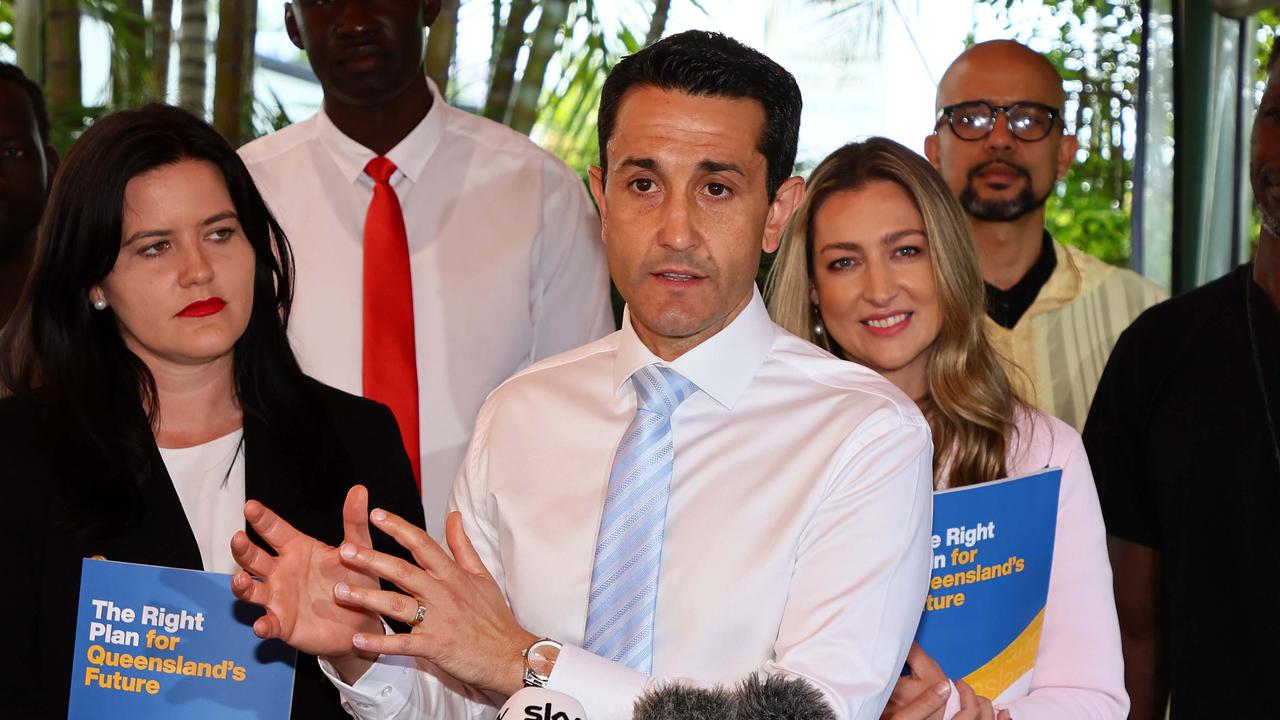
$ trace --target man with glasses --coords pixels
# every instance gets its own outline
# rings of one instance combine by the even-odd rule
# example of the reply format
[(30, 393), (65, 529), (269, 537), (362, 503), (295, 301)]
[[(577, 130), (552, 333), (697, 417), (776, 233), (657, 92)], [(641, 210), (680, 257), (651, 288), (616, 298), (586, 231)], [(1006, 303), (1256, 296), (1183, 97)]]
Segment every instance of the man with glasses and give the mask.
[(1054, 241), (1044, 227), (1045, 203), (1058, 181), (1066, 175), (1077, 149), (1077, 139), (1064, 131), (1062, 78), (1047, 59), (1017, 42), (1001, 40), (978, 44), (961, 54), (948, 69), (939, 85), (936, 102), (938, 113), (934, 133), (925, 139), (925, 152), (967, 211), (986, 284), (989, 339), (1017, 369), (1011, 373), (1025, 400), (1081, 430), (1103, 367), (1120, 333), (1143, 310), (1168, 296), (1162, 289), (1133, 272), (1108, 265), (1075, 248)]

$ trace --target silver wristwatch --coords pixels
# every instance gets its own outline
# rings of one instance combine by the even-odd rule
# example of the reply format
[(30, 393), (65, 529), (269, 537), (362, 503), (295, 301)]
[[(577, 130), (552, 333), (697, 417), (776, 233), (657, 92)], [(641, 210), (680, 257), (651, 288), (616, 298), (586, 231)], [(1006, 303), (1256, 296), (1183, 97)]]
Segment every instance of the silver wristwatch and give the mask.
[(523, 679), (525, 687), (535, 687), (546, 688), (562, 647), (560, 642), (544, 638), (534, 643), (522, 652), (524, 667), (524, 675)]

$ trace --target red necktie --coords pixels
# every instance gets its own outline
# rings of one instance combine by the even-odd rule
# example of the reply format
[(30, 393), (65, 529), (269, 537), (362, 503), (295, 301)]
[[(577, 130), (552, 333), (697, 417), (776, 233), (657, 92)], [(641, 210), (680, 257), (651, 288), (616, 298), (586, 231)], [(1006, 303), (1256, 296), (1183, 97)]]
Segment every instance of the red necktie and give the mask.
[(399, 200), (389, 181), (396, 169), (394, 163), (380, 155), (370, 161), (364, 171), (376, 182), (364, 226), (363, 383), (364, 395), (390, 407), (397, 421), (420, 491), (421, 485), (418, 388), (414, 328), (413, 300), (407, 234)]

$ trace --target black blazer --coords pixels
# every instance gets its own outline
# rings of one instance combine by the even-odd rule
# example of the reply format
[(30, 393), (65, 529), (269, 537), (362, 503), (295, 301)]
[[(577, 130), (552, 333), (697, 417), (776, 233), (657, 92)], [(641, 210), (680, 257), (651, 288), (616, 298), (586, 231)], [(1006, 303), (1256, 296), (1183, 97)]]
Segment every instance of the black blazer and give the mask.
[[(142, 486), (142, 512), (136, 524), (99, 541), (83, 542), (59, 527), (62, 485), (35, 433), (39, 401), (29, 396), (0, 399), (0, 484), (4, 518), (0, 523), (0, 546), (9, 552), (0, 565), (0, 613), (8, 642), (0, 655), (0, 718), (62, 720), (67, 711), (82, 558), (97, 555), (113, 560), (180, 568), (203, 569), (198, 547), (158, 450), (152, 445), (151, 472)], [(334, 545), (342, 539), (341, 505), (350, 486), (363, 482), (370, 491), (370, 507), (384, 507), (423, 527), (423, 511), (394, 417), (387, 407), (308, 380), (308, 391), (327, 418), (312, 449), (324, 457), (319, 474), (308, 473), (276, 443), (264, 423), (247, 412), (244, 419), (246, 498), (261, 501), (303, 532)], [(337, 694), (311, 655), (298, 655), (291, 717), (308, 720), (346, 719)], [(411, 560), (408, 552), (375, 528), (373, 535), (375, 547)], [(121, 421), (146, 422), (139, 407), (134, 417)]]

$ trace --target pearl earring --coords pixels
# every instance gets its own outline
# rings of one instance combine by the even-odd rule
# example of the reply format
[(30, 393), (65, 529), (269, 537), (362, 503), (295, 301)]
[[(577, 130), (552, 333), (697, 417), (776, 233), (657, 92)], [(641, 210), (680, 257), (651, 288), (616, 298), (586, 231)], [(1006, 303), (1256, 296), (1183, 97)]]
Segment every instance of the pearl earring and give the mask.
[(812, 322), (813, 320), (812, 330), (814, 338), (814, 344), (829, 352), (836, 354), (833, 348), (832, 343), (825, 328), (819, 306), (815, 303), (811, 305)]
[(813, 321), (813, 332), (816, 338), (821, 340), (825, 334), (825, 329), (818, 303), (811, 303), (811, 314)]
[(108, 305), (104, 298), (93, 301), (92, 305), (95, 310), (101, 311), (106, 309)]

